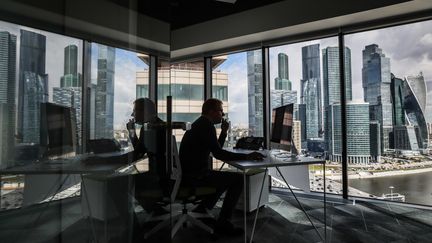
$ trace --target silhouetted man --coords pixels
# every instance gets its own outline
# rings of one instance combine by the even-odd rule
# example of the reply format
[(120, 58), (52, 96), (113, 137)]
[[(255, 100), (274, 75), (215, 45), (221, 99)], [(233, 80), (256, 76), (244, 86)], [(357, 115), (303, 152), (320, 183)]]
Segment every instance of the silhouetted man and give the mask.
[[(198, 209), (212, 209), (223, 192), (227, 191), (220, 214), (215, 226), (216, 233), (239, 234), (243, 232), (243, 229), (234, 227), (230, 221), (232, 214), (243, 188), (243, 177), (240, 173), (217, 171), (211, 170), (208, 165), (210, 152), (216, 159), (223, 160), (259, 160), (263, 158), (263, 155), (257, 152), (246, 154), (234, 153), (221, 149), (226, 138), (229, 125), (223, 118), (224, 114), (221, 100), (215, 99), (207, 99), (202, 107), (202, 114), (192, 125), (190, 130), (186, 131), (180, 145), (180, 149), (179, 154), (183, 173), (182, 182), (194, 186), (206, 186), (216, 188), (216, 193), (204, 199)], [(221, 123), (221, 132), (218, 140), (214, 125)]]

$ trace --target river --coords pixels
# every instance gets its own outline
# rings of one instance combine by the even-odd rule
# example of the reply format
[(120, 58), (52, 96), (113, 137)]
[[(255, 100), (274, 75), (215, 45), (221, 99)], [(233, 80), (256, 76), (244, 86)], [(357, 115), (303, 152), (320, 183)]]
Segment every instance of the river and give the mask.
[(411, 174), (394, 176), (390, 176), (374, 178), (353, 179), (349, 180), (349, 186), (374, 195), (378, 196), (382, 196), (383, 193), (390, 193), (389, 187), (394, 186), (393, 193), (399, 193), (405, 195), (405, 202), (432, 206), (432, 172), (425, 172), (423, 173)]

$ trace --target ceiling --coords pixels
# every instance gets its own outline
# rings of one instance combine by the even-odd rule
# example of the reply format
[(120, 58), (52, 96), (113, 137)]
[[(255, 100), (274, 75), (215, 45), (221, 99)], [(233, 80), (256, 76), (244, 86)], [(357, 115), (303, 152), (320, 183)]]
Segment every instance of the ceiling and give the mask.
[(135, 1), (127, 0), (108, 0), (123, 7), (131, 9), (148, 16), (170, 23), (173, 30), (181, 28), (199, 23), (218, 18), (237, 13), (278, 2), (283, 1), (284, 0), (238, 0), (234, 3), (230, 3), (213, 0), (139, 0)]

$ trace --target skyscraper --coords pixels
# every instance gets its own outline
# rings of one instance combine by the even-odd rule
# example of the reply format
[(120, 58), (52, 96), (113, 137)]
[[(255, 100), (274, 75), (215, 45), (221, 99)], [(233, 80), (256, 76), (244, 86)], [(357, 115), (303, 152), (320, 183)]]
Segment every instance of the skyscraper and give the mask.
[(317, 138), (321, 136), (322, 126), (322, 118), (321, 95), (320, 67), (319, 44), (316, 44), (302, 47), (302, 74), (303, 74), (301, 82), (301, 103), (306, 105), (306, 122), (305, 126), (306, 132), (306, 139)]
[(115, 48), (107, 46), (102, 45), (98, 45), (97, 76), (97, 81), (95, 95), (95, 138), (113, 138), (114, 98), (114, 90), (115, 58)]
[(417, 75), (411, 75), (406, 77), (406, 80), (409, 84), (413, 92), (413, 93), (418, 101), (419, 104), (424, 114), (426, 112), (427, 98), (427, 88), (422, 72), (421, 72)]
[(263, 90), (262, 83), (263, 85), (262, 64), (262, 54), (261, 50), (257, 50), (253, 51), (247, 51), (247, 64), (248, 86), (248, 106), (249, 128), (252, 136), (263, 136)]
[(75, 112), (71, 112), (76, 122), (76, 130), (75, 128), (76, 134), (77, 147), (81, 146), (81, 133), (82, 129), (81, 120), (81, 111), (82, 89), (81, 83), (82, 77), (77, 68), (78, 64), (78, 47), (75, 45), (68, 45), (64, 51), (65, 55), (64, 60), (64, 76), (61, 77), (60, 83), (60, 87), (53, 87), (53, 101), (54, 103), (73, 108)]
[[(349, 101), (346, 103), (347, 141), (347, 154), (349, 163), (369, 163), (371, 155), (370, 150), (370, 138), (369, 115), (369, 104), (362, 102), (357, 102)], [(342, 135), (341, 126), (342, 128), (341, 119), (341, 108), (340, 104), (332, 104), (330, 107), (331, 112), (330, 112), (332, 136), (329, 151), (330, 159), (334, 161), (342, 161), (342, 144), (341, 133)]]
[(293, 104), (297, 104), (297, 91), (292, 90), (292, 84), (289, 78), (288, 56), (283, 53), (278, 53), (278, 77), (275, 78), (275, 86), (274, 90), (271, 90), (271, 107), (274, 108), (278, 107), (292, 103)]
[(385, 151), (390, 148), (390, 134), (392, 131), (393, 114), (392, 116), (392, 103), (390, 91), (391, 80), (390, 67), (390, 59), (385, 56), (380, 48), (376, 44), (372, 44), (365, 47), (363, 51), (362, 83), (364, 92), (364, 101), (370, 103), (370, 119), (378, 121), (380, 123), (381, 141), (381, 150)]
[[(340, 94), (340, 82), (339, 47), (328, 47), (322, 50), (323, 62), (323, 78), (324, 114), (324, 135), (327, 146), (327, 148), (330, 148), (331, 139), (335, 136), (330, 134), (331, 128), (331, 121), (329, 118), (330, 106), (336, 103), (340, 103), (341, 99)], [(345, 90), (346, 100), (348, 101), (352, 100), (352, 89), (351, 60), (351, 50), (346, 46), (344, 52), (345, 72)]]
[(18, 124), (17, 126), (18, 138), (20, 142), (38, 144), (40, 135), (40, 103), (47, 102), (48, 100), (48, 76), (45, 72), (46, 40), (46, 36), (25, 30), (20, 30), (20, 48), (19, 71), (18, 96)]
[(275, 78), (275, 90), (284, 90), (291, 91), (292, 87), (292, 83), (289, 79), (288, 55), (287, 55), (283, 53), (279, 53), (278, 56), (278, 77)]
[(15, 133), (15, 119), (16, 111), (15, 104), (16, 62), (16, 45), (17, 39), (15, 35), (2, 31), (0, 34), (0, 149), (0, 169), (13, 165), (9, 162), (13, 157), (14, 153), (15, 141), (14, 137)]

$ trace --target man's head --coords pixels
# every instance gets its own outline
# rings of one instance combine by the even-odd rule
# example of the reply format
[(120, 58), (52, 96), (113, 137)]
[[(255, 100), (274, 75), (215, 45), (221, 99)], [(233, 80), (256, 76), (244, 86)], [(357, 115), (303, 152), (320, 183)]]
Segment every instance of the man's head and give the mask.
[(139, 98), (134, 101), (134, 106), (133, 113), (130, 115), (135, 118), (135, 122), (139, 124), (142, 124), (149, 121), (155, 117), (157, 116), (156, 112), (155, 105), (153, 101), (147, 98)]
[(222, 119), (225, 114), (224, 115), (223, 108), (223, 102), (217, 99), (211, 98), (207, 100), (203, 103), (202, 110), (202, 115), (210, 119), (214, 124), (218, 124), (222, 122)]

